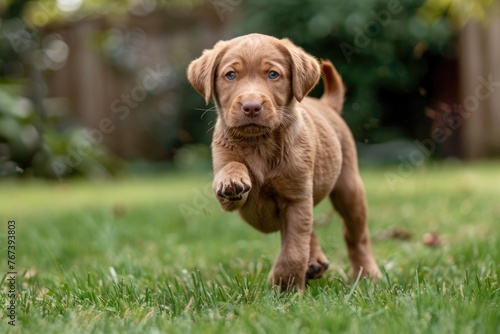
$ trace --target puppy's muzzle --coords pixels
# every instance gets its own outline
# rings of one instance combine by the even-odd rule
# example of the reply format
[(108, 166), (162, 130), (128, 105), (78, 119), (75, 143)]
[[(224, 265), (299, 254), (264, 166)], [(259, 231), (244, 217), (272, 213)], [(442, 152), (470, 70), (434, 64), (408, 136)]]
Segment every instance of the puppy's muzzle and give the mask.
[(252, 119), (258, 117), (263, 109), (263, 105), (262, 101), (258, 100), (248, 100), (243, 102), (241, 105), (241, 109), (245, 116), (250, 118)]

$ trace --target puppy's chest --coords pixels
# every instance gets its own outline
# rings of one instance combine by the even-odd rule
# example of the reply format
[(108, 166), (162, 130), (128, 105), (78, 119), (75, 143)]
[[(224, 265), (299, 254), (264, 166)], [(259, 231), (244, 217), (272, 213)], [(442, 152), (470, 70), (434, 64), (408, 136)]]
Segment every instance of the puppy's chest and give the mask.
[(276, 173), (275, 169), (278, 162), (270, 162), (252, 156), (249, 158), (245, 159), (246, 164), (255, 181), (260, 184), (264, 184), (265, 182), (270, 176), (274, 178)]
[(307, 185), (304, 177), (299, 174), (291, 175), (279, 169), (270, 169), (256, 178), (255, 172), (251, 171), (252, 177), (252, 191), (255, 197), (254, 199), (258, 202), (272, 202), (279, 206), (285, 205), (291, 201), (295, 201), (299, 194), (303, 194)]
[(290, 203), (297, 201), (307, 186), (304, 170), (296, 167), (293, 161), (275, 159), (272, 163), (263, 159), (244, 159), (249, 170), (252, 181), (252, 188), (247, 203), (240, 211), (244, 219), (251, 225), (263, 232), (267, 233), (276, 231), (280, 229), (284, 212)]
[(282, 165), (282, 162), (278, 159), (267, 161), (263, 159), (245, 159), (246, 164), (249, 170), (254, 183), (266, 191), (277, 188), (274, 192), (278, 192), (280, 184), (284, 184), (290, 181), (288, 177), (285, 172), (288, 168)]
[(294, 159), (291, 160), (286, 150), (277, 147), (273, 150), (268, 150), (263, 152), (257, 148), (253, 150), (246, 150), (240, 153), (243, 158), (255, 181), (261, 184), (267, 183), (267, 180), (272, 179), (281, 180), (286, 178), (285, 171), (287, 170), (294, 169)]

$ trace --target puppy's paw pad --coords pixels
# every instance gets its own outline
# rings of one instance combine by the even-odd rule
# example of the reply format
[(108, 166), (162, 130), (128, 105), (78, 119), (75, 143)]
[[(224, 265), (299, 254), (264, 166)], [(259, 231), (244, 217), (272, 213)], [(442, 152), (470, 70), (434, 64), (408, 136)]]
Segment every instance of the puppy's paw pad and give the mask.
[(227, 178), (221, 181), (220, 181), (216, 192), (218, 196), (227, 200), (232, 201), (236, 201), (241, 200), (244, 194), (248, 192), (251, 188), (249, 180), (244, 180), (243, 178), (237, 179)]

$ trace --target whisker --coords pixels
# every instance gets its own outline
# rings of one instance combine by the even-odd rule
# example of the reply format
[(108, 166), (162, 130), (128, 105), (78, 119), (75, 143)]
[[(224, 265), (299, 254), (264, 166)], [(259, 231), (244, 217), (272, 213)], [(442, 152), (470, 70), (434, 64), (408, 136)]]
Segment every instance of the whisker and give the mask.
[(200, 111), (213, 110), (217, 107), (213, 106), (209, 108), (194, 108), (195, 110)]
[(208, 133), (214, 129), (215, 127), (215, 125), (211, 127), (205, 132)]
[(210, 112), (211, 111), (215, 111), (215, 106), (207, 109), (196, 109), (201, 111), (204, 110), (204, 111), (201, 116), (200, 119), (202, 120), (206, 113)]

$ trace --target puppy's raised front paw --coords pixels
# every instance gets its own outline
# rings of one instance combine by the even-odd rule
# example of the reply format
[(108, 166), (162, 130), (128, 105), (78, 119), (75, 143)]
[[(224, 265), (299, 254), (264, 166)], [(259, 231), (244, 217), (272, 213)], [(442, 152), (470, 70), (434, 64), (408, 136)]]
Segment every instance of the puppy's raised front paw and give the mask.
[(218, 197), (225, 199), (229, 201), (238, 201), (242, 199), (244, 194), (250, 191), (251, 187), (251, 182), (248, 176), (239, 177), (229, 176), (224, 176), (218, 183), (216, 193)]

